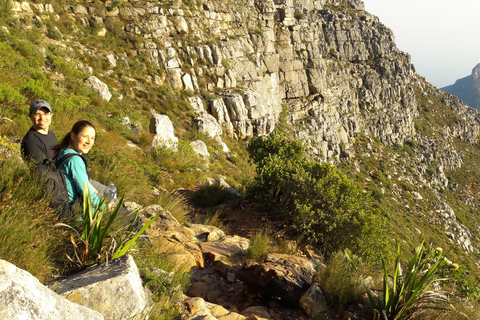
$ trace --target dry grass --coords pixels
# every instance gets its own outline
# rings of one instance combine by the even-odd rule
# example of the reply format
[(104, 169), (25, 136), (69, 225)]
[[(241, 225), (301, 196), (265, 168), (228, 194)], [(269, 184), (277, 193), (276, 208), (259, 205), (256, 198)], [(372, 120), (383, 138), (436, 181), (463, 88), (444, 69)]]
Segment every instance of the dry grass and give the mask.
[(263, 230), (256, 233), (250, 238), (250, 245), (246, 253), (245, 259), (252, 260), (258, 262), (263, 262), (267, 255), (272, 252), (272, 241), (267, 231)]
[(0, 180), (0, 233), (0, 258), (10, 262), (34, 275), (42, 282), (48, 279), (60, 271), (54, 271), (60, 267), (55, 263), (62, 259), (62, 255), (59, 251), (63, 231), (52, 227), (59, 219), (56, 213), (48, 205), (49, 201), (44, 195), (41, 181), (28, 173), (28, 168), (24, 168), (23, 164), (12, 158), (0, 162), (0, 170), (2, 174)]
[(474, 300), (460, 301), (456, 298), (452, 298), (448, 304), (439, 305), (434, 309), (431, 308), (427, 309), (420, 309), (413, 313), (410, 319), (415, 320), (464, 320), (468, 319), (471, 320), (480, 320), (480, 303)]
[(153, 204), (157, 204), (171, 213), (174, 218), (180, 223), (183, 224), (187, 222), (187, 217), (188, 209), (182, 198), (179, 197), (174, 194), (171, 194), (167, 192), (161, 192), (160, 194), (154, 197), (150, 203)]
[(360, 300), (365, 291), (361, 284), (361, 274), (362, 264), (360, 260), (354, 256), (355, 262), (357, 268), (356, 270), (348, 260), (343, 252), (338, 252), (330, 258), (326, 266), (319, 271), (314, 282), (317, 282), (325, 294), (329, 306), (341, 312), (342, 312), (353, 303)]

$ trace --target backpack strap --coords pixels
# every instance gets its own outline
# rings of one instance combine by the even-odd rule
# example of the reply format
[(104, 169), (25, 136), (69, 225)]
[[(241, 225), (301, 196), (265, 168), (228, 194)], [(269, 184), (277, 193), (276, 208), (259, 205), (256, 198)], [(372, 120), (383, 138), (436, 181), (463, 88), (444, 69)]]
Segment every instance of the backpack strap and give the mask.
[[(88, 164), (86, 159), (81, 155), (77, 153), (69, 153), (58, 159), (56, 158), (54, 159), (56, 167), (59, 169), (68, 159), (74, 156), (78, 156), (81, 157), (85, 164), (86, 168), (88, 168)], [(88, 177), (88, 173), (87, 171), (87, 175)]]

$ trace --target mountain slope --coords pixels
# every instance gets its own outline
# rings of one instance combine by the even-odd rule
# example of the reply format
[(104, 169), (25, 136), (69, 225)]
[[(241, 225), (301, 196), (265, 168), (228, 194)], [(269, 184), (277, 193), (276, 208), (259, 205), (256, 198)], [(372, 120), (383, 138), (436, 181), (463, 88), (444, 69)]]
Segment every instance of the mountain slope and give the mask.
[[(471, 270), (477, 270), (480, 220), (476, 214), (479, 198), (476, 182), (479, 176), (478, 153), (479, 114), (455, 97), (435, 88), (416, 72), (408, 54), (400, 51), (395, 45), (393, 33), (374, 16), (365, 11), (362, 1), (241, 1), (95, 2), (13, 3), (12, 18), (3, 21), (0, 31), (1, 51), (0, 67), (4, 75), (0, 81), (2, 107), (0, 116), (12, 119), (16, 125), (5, 124), (3, 133), (20, 136), (29, 127), (24, 115), (29, 100), (39, 97), (49, 100), (56, 107), (55, 132), (65, 133), (74, 121), (84, 117), (92, 119), (101, 127), (103, 138), (92, 155), (93, 174), (109, 180), (116, 173), (102, 173), (102, 166), (125, 172), (124, 192), (128, 188), (130, 198), (141, 197), (151, 186), (168, 188), (189, 187), (203, 176), (228, 175), (229, 183), (240, 188), (243, 174), (253, 175), (246, 159), (245, 144), (252, 138), (269, 134), (277, 127), (285, 128), (306, 145), (313, 160), (335, 164), (375, 197), (378, 206), (395, 226), (396, 238), (413, 247), (423, 237), (433, 244), (452, 248), (455, 256)], [(189, 163), (187, 169), (164, 164), (170, 155), (151, 152), (146, 133), (152, 111), (168, 115), (174, 125), (176, 137), (186, 144), (197, 139), (205, 141), (210, 148), (210, 167)], [(112, 98), (102, 98), (84, 80), (94, 76), (106, 84)], [(127, 140), (135, 142), (141, 149), (125, 147)], [(220, 146), (219, 142), (225, 142), (230, 152)]]

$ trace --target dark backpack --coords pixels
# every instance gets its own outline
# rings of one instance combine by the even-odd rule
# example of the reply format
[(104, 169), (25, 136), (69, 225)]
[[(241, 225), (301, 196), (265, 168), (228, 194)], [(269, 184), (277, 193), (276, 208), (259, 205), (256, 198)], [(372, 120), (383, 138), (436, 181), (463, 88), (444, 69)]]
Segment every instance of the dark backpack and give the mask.
[(87, 167), (87, 163), (85, 158), (79, 154), (75, 153), (69, 153), (58, 159), (57, 158), (51, 159), (44, 159), (37, 167), (41, 175), (45, 177), (45, 187), (51, 198), (50, 207), (55, 210), (66, 215), (70, 210), (68, 192), (65, 175), (60, 169), (60, 168), (66, 160), (74, 156), (80, 156)]

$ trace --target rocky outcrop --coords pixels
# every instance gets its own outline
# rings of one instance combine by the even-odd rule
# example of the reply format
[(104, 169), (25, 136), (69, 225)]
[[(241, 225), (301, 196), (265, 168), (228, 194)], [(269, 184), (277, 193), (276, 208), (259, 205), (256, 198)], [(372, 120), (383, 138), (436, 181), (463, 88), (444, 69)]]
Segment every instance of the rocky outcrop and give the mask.
[(0, 260), (0, 318), (3, 319), (19, 320), (23, 319), (42, 320), (54, 320), (58, 319), (73, 320), (82, 320), (84, 319), (101, 320), (105, 319), (102, 314), (89, 308), (73, 302), (57, 294), (43, 285), (33, 276), (29, 273), (4, 260)]
[[(405, 183), (426, 188), (433, 193), (449, 187), (449, 172), (460, 169), (464, 164), (464, 155), (455, 141), (477, 144), (480, 131), (480, 114), (453, 96), (435, 88), (417, 74), (409, 56), (396, 47), (393, 33), (374, 16), (368, 13), (361, 0), (242, 0), (232, 3), (216, 0), (208, 0), (200, 6), (193, 2), (173, 2), (160, 5), (154, 2), (128, 1), (121, 6), (107, 2), (105, 9), (93, 3), (74, 3), (60, 8), (49, 5), (13, 1), (14, 15), (42, 21), (59, 15), (74, 22), (70, 37), (62, 35), (48, 41), (71, 51), (70, 61), (80, 69), (92, 72), (90, 79), (97, 79), (110, 87), (115, 98), (133, 97), (166, 90), (165, 99), (171, 94), (182, 95), (189, 103), (174, 111), (184, 113), (177, 119), (188, 119), (181, 126), (191, 126), (217, 142), (225, 154), (231, 151), (221, 138), (247, 139), (269, 134), (280, 122), (293, 128), (294, 137), (304, 142), (313, 159), (338, 164), (343, 161), (352, 161), (358, 172), (362, 163), (377, 161), (406, 162), (398, 168), (392, 166), (393, 194), (408, 209), (405, 198), (412, 195), (419, 201), (421, 192), (403, 190), (397, 185)], [(106, 37), (112, 32), (118, 32), (129, 45), (125, 50), (116, 52), (86, 47), (76, 38), (82, 36), (84, 27), (93, 27), (98, 36)], [(176, 129), (166, 115), (152, 117), (151, 132), (155, 134), (153, 145), (175, 148), (178, 139), (174, 133)], [(380, 149), (390, 146), (409, 146), (413, 152), (405, 161), (397, 160), (393, 152), (378, 150), (363, 150), (360, 141), (364, 138), (382, 145)], [(88, 57), (95, 57), (102, 65), (103, 70), (91, 68)], [(428, 110), (441, 105), (441, 112), (427, 117)], [(170, 237), (168, 241), (177, 250), (181, 246)], [(139, 71), (130, 66), (139, 64), (146, 68)], [(125, 79), (130, 84), (127, 90), (122, 84)], [(135, 76), (125, 76), (130, 68)], [(442, 118), (432, 127), (430, 121)], [(369, 175), (378, 169), (369, 167)], [(471, 77), (478, 77), (477, 67)]]

